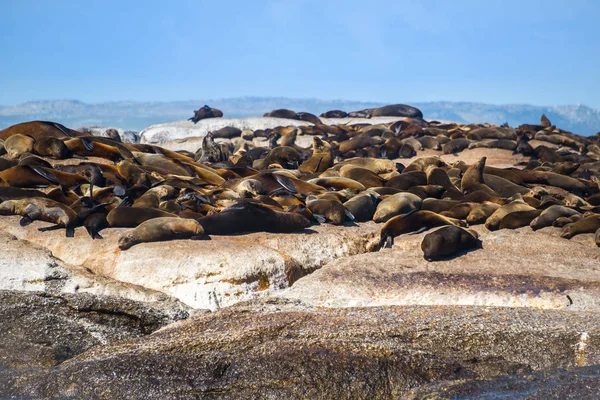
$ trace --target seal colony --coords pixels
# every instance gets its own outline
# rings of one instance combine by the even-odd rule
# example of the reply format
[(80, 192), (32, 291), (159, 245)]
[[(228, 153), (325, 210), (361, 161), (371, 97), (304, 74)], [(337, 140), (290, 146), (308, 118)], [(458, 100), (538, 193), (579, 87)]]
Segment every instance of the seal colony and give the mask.
[[(371, 220), (382, 224), (378, 248), (392, 246), (395, 237), (442, 227), (426, 236), (422, 244), (425, 259), (434, 261), (482, 247), (478, 234), (467, 227), (483, 223), (488, 230), (515, 229), (529, 225), (534, 231), (551, 225), (561, 229), (561, 236), (568, 239), (583, 233), (595, 234), (595, 242), (600, 246), (600, 136), (584, 137), (557, 128), (543, 115), (539, 124), (525, 124), (515, 128), (504, 125), (443, 123), (423, 120), (421, 111), (404, 104), (346, 113), (340, 110), (328, 111), (321, 116), (368, 117), (386, 115), (406, 117), (398, 122), (383, 124), (362, 123), (326, 125), (315, 115), (279, 109), (265, 115), (310, 121), (310, 126), (282, 126), (272, 129), (245, 131), (230, 127), (206, 134), (197, 152), (173, 151), (155, 145), (123, 143), (116, 131), (99, 138), (49, 121), (23, 122), (0, 131), (0, 215), (20, 215), (23, 227), (36, 220), (52, 223), (39, 231), (65, 229), (68, 238), (80, 227), (84, 227), (92, 239), (102, 239), (101, 231), (108, 227), (131, 228), (122, 234), (118, 245), (123, 251), (139, 243), (180, 239), (210, 239), (210, 235), (228, 235), (260, 231), (277, 233), (302, 232), (314, 224), (348, 225)], [(459, 158), (463, 150), (483, 147), (505, 149), (529, 159), (508, 169), (486, 166), (486, 156), (469, 166)], [(458, 156), (451, 164), (436, 156), (419, 157), (406, 164), (402, 160), (413, 157), (427, 148)], [(223, 116), (221, 111), (205, 106), (196, 111), (192, 121)], [(306, 149), (296, 144), (298, 136), (311, 135), (313, 145)], [(257, 145), (255, 139), (263, 140), (264, 145)]]

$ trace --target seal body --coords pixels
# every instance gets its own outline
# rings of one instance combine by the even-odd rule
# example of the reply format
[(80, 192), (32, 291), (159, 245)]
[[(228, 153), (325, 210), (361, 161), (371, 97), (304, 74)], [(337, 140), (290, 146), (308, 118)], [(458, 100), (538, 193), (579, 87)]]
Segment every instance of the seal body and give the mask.
[(445, 226), (425, 236), (421, 244), (421, 248), (424, 254), (424, 258), (428, 261), (440, 260), (455, 255), (459, 252), (479, 248), (481, 247), (481, 243), (476, 232), (471, 230), (464, 229), (457, 226)]
[(190, 219), (156, 218), (148, 221), (141, 224), (137, 227), (124, 233), (119, 239), (118, 243), (120, 250), (126, 250), (135, 245), (140, 243), (149, 242), (164, 241), (180, 239), (208, 239), (202, 227), (197, 221)]

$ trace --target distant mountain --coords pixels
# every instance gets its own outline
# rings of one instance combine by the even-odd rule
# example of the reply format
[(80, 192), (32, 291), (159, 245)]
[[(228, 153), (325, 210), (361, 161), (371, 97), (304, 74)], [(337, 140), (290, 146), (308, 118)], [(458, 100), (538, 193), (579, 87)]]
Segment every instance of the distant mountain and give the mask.
[[(186, 119), (192, 116), (194, 110), (205, 104), (221, 109), (226, 117), (242, 117), (261, 116), (266, 112), (279, 108), (286, 108), (318, 114), (325, 111), (335, 109), (350, 111), (384, 105), (384, 103), (347, 101), (341, 100), (331, 101), (315, 99), (295, 99), (280, 97), (240, 97), (221, 99), (166, 102), (142, 102), (122, 101), (90, 104), (74, 100), (42, 101), (34, 101), (14, 106), (0, 106), (0, 129), (21, 122), (35, 119), (56, 121), (73, 128), (84, 126), (111, 126), (140, 131), (148, 125)], [(570, 131), (585, 135), (592, 135), (600, 130), (600, 111), (581, 105), (550, 106), (514, 105), (495, 105), (467, 102), (438, 102), (416, 103), (407, 102), (423, 111), (425, 118), (449, 120), (466, 123), (475, 122), (486, 122), (500, 124), (507, 122), (513, 127), (523, 123), (538, 123), (541, 115), (545, 113), (553, 124)]]

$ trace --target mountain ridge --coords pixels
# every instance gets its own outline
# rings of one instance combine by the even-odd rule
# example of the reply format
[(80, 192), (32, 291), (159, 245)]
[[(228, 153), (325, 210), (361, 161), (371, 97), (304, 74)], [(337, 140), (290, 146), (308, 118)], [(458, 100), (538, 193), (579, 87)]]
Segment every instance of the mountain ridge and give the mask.
[[(242, 97), (200, 100), (162, 101), (115, 101), (95, 103), (88, 103), (78, 100), (35, 100), (16, 105), (0, 106), (0, 129), (21, 122), (38, 119), (53, 120), (74, 128), (94, 125), (119, 127), (138, 131), (150, 125), (190, 118), (193, 114), (193, 110), (205, 104), (221, 109), (227, 117), (238, 118), (258, 116), (277, 108), (288, 108), (298, 111), (305, 111), (317, 114), (332, 109), (339, 109), (350, 111), (381, 106), (389, 103), (362, 101), (338, 100), (324, 100), (313, 98), (300, 98), (246, 96)], [(593, 135), (600, 130), (600, 111), (583, 105), (538, 106), (526, 104), (506, 104), (500, 105), (472, 102), (431, 101), (433, 102), (405, 102), (422, 110), (426, 119), (436, 119), (451, 120), (463, 123), (486, 122), (500, 124), (507, 122), (513, 127), (523, 123), (537, 123), (543, 112), (558, 127), (584, 135)]]

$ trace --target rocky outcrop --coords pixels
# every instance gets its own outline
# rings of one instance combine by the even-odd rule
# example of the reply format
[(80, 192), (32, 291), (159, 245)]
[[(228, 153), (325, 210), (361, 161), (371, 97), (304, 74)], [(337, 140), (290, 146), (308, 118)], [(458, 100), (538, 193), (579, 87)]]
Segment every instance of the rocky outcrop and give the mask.
[(173, 324), (145, 337), (96, 347), (53, 368), (39, 368), (24, 370), (0, 370), (0, 396), (135, 399), (218, 397), (223, 398), (336, 398), (342, 394), (346, 398), (396, 398), (425, 383), (455, 379), (469, 379), (512, 373), (527, 373), (546, 368), (563, 368), (600, 363), (600, 330), (595, 313), (517, 308), (421, 306), (330, 309), (310, 308), (297, 303), (270, 300), (240, 305)]
[(425, 385), (407, 394), (407, 399), (491, 398), (564, 399), (596, 399), (600, 390), (600, 365), (574, 368), (563, 370), (542, 371), (535, 373), (501, 376), (484, 379), (476, 379), (462, 380), (429, 385)]
[[(50, 250), (54, 256), (69, 264), (82, 266), (101, 276), (105, 276), (121, 282), (168, 294), (195, 308), (215, 310), (245, 300), (267, 295), (288, 287), (302, 277), (339, 257), (366, 252), (379, 229), (376, 224), (370, 223), (352, 227), (317, 226), (303, 234), (275, 234), (259, 233), (227, 237), (214, 236), (212, 241), (172, 241), (167, 244), (159, 242), (141, 244), (122, 252), (118, 247), (118, 238), (125, 229), (107, 229), (103, 231), (104, 240), (92, 240), (83, 228), (77, 230), (74, 238), (65, 241), (64, 232), (59, 231), (39, 233), (36, 229), (47, 224), (36, 222), (25, 228), (18, 225), (18, 217), (1, 217), (0, 228), (20, 238), (40, 245)], [(168, 246), (169, 256), (165, 257), (165, 247)]]
[(187, 318), (190, 314), (182, 309), (176, 316), (150, 304), (109, 296), (98, 296), (87, 293), (52, 295), (41, 292), (29, 292), (0, 290), (0, 368), (23, 369), (56, 365), (81, 353), (97, 345), (104, 345), (120, 340), (135, 338), (146, 335), (167, 324), (179, 319)]
[(473, 251), (454, 259), (437, 262), (426, 262), (419, 244), (428, 232), (415, 235), (398, 236), (392, 249), (385, 249), (379, 252), (341, 258), (324, 266), (279, 295), (289, 299), (300, 300), (315, 306), (342, 307), (394, 305), (481, 305), (515, 307), (554, 308), (600, 311), (600, 269), (600, 253), (593, 243), (593, 234), (581, 235), (569, 241), (559, 237), (560, 229), (551, 227), (534, 232), (528, 227), (515, 230), (502, 230), (491, 232), (481, 225), (472, 228), (479, 232), (483, 245), (483, 249)]

